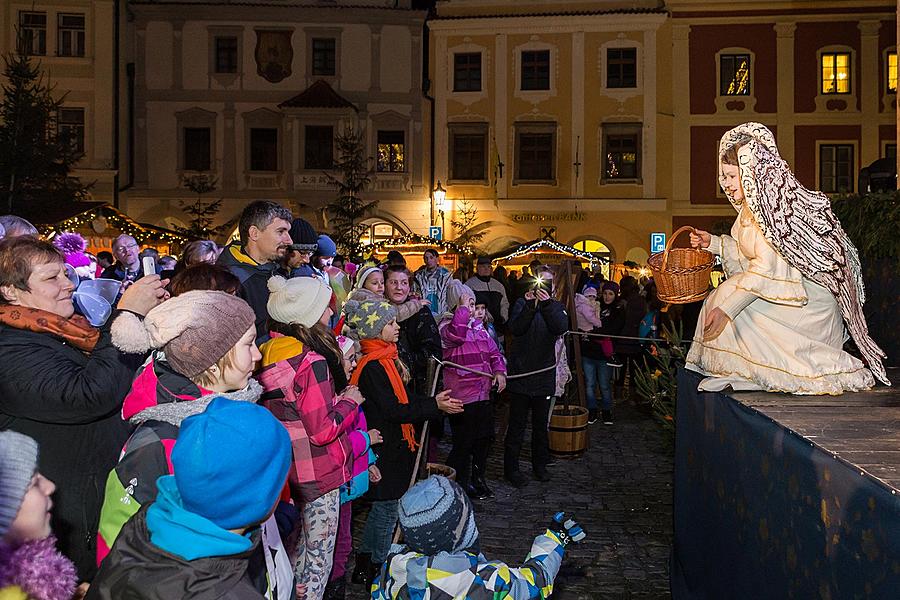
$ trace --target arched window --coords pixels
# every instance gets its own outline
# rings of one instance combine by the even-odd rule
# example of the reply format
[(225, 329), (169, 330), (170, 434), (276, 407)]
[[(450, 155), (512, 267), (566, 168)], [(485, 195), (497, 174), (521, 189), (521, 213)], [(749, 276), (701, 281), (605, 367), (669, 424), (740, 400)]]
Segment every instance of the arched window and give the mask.
[(571, 246), (578, 250), (588, 252), (606, 260), (601, 263), (600, 269), (605, 279), (609, 279), (610, 272), (609, 263), (612, 254), (610, 249), (601, 241), (593, 239), (587, 239), (573, 243)]

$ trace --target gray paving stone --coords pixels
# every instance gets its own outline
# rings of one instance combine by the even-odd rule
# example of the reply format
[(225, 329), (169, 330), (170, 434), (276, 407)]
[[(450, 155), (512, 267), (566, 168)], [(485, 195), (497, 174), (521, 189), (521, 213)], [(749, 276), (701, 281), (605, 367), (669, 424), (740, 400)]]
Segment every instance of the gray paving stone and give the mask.
[[(534, 537), (545, 525), (554, 511), (563, 510), (575, 516), (585, 529), (589, 537), (582, 543), (569, 545), (563, 567), (583, 567), (583, 576), (561, 576), (555, 588), (553, 600), (656, 599), (669, 597), (669, 558), (672, 540), (672, 448), (665, 435), (649, 416), (629, 403), (616, 407), (614, 426), (590, 425), (589, 450), (577, 459), (559, 459), (550, 469), (554, 479), (546, 483), (532, 481), (523, 490), (517, 490), (502, 481), (502, 437), (498, 436), (492, 450), (488, 473), (489, 482), (496, 495), (496, 499), (476, 503), (476, 520), (480, 531), (482, 549), (488, 557), (517, 565), (523, 561)], [(349, 584), (347, 597), (351, 600), (367, 598), (363, 587)], [(363, 511), (356, 511), (354, 533), (357, 544), (361, 533)], [(528, 441), (521, 464), (524, 473), (530, 474)], [(442, 456), (449, 450), (449, 439), (439, 444)]]

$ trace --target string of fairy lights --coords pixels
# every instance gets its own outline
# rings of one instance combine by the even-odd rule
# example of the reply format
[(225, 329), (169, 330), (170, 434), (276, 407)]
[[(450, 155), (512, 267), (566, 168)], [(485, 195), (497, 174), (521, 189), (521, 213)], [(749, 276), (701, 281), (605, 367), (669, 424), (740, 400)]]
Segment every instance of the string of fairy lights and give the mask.
[(567, 254), (589, 262), (593, 269), (594, 263), (609, 263), (609, 259), (604, 257), (600, 257), (588, 252), (576, 249), (570, 246), (553, 241), (544, 239), (528, 244), (519, 247), (511, 253), (505, 256), (494, 258), (493, 262), (509, 261), (522, 256), (531, 254), (542, 248), (548, 248), (560, 253)]
[(139, 243), (150, 241), (162, 242), (172, 245), (179, 245), (188, 242), (187, 237), (157, 227), (145, 226), (124, 215), (108, 205), (104, 204), (57, 223), (39, 226), (40, 231), (46, 238), (51, 238), (59, 232), (76, 230), (91, 227), (97, 219), (105, 219), (107, 225), (123, 233), (131, 236)]
[(383, 240), (367, 245), (363, 247), (363, 253), (369, 255), (378, 252), (383, 252), (389, 249), (406, 248), (411, 250), (420, 247), (436, 248), (439, 252), (444, 253), (449, 252), (457, 254), (470, 254), (474, 253), (474, 248), (468, 245), (461, 245), (451, 241), (445, 241), (414, 233), (410, 233), (404, 235)]

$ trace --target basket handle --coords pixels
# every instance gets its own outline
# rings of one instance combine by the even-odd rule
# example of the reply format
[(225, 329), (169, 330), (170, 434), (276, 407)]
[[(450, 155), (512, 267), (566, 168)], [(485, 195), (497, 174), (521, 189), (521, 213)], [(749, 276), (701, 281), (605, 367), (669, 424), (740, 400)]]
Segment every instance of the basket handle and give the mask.
[(695, 228), (691, 226), (685, 225), (676, 230), (669, 239), (666, 245), (663, 257), (662, 268), (661, 266), (662, 272), (666, 270), (667, 261), (670, 249), (672, 244), (677, 237), (686, 231), (696, 232)]

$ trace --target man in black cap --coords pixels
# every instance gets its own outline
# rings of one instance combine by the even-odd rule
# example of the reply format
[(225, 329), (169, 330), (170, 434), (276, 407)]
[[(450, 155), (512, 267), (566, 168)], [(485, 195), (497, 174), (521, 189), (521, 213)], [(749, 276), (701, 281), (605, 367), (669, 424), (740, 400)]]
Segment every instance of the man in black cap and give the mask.
[(506, 290), (501, 282), (492, 277), (492, 267), (490, 258), (486, 256), (480, 256), (477, 261), (476, 268), (476, 274), (464, 283), (475, 292), (480, 301), (477, 303), (484, 303), (488, 311), (493, 318), (495, 326), (501, 331), (508, 318), (509, 306)]
[(288, 278), (295, 277), (314, 277), (315, 273), (310, 263), (311, 257), (318, 247), (318, 236), (310, 223), (302, 218), (296, 218), (292, 221), (289, 233), (292, 243), (287, 250), (282, 268), (279, 272)]

